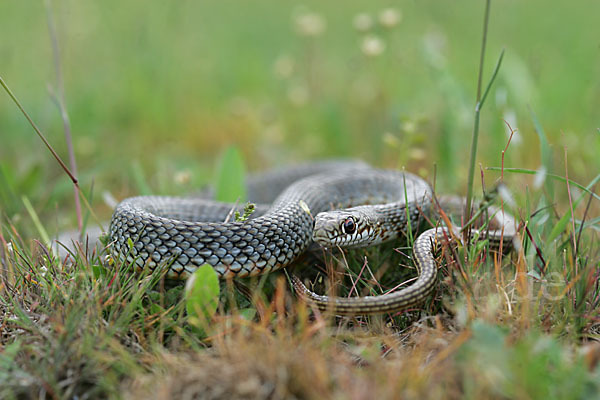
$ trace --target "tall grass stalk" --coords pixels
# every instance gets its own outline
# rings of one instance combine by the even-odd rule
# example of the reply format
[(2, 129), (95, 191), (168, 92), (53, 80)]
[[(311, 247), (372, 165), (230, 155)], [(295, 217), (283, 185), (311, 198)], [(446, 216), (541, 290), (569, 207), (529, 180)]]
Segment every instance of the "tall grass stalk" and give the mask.
[(86, 197), (81, 190), (78, 180), (55, 150), (27, 112), (1, 76), (0, 77), (0, 86), (2, 86), (8, 95), (25, 117), (39, 137), (66, 174), (68, 175), (77, 191), (82, 195), (81, 197), (87, 209), (102, 230), (103, 227)]
[(488, 28), (489, 22), (489, 17), (491, 0), (487, 0), (485, 9), (481, 50), (479, 68), (477, 90), (476, 102), (473, 131), (471, 146), (469, 169), (467, 191), (466, 208), (465, 212), (466, 220), (471, 220), (471, 209), (473, 192), (474, 174), (479, 134), (479, 130), (480, 112), (486, 98), (499, 70), (504, 54), (504, 48), (502, 51), (497, 62), (491, 78), (487, 85), (485, 90), (482, 95), (481, 91), (482, 87), (482, 79)]

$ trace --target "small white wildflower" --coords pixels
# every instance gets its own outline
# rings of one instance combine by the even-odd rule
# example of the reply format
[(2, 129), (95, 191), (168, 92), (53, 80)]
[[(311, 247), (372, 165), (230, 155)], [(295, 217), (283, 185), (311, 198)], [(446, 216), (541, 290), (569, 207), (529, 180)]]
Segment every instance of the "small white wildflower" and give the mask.
[(409, 133), (411, 134), (416, 132), (417, 126), (416, 122), (412, 120), (407, 120), (403, 122), (401, 126), (404, 132)]
[(174, 180), (177, 184), (182, 185), (186, 185), (187, 183), (188, 185), (191, 180), (191, 172), (188, 170), (180, 170), (182, 171), (177, 171), (174, 175)]
[(282, 55), (277, 58), (274, 64), (274, 71), (276, 76), (282, 79), (290, 78), (293, 73), (294, 69), (294, 62), (293, 58), (287, 55)]
[(385, 44), (382, 39), (375, 35), (368, 35), (363, 38), (361, 45), (361, 50), (366, 56), (373, 57), (381, 55), (385, 49)]
[(309, 93), (307, 88), (303, 85), (297, 84), (290, 87), (287, 92), (287, 97), (291, 103), (297, 106), (301, 106), (307, 103), (309, 99)]
[(305, 36), (310, 36), (315, 37), (321, 35), (325, 31), (326, 27), (326, 20), (320, 14), (309, 12), (300, 14), (294, 18), (294, 22), (296, 30), (300, 35)]
[(534, 177), (533, 187), (536, 189), (540, 188), (544, 182), (546, 178), (546, 169), (543, 165), (538, 168)]
[(427, 155), (427, 153), (422, 149), (418, 148), (414, 148), (409, 152), (409, 156), (411, 160), (421, 161), (425, 159)]
[(373, 20), (371, 16), (365, 13), (359, 13), (354, 17), (353, 21), (353, 25), (355, 29), (361, 32), (365, 32), (371, 29), (373, 25)]
[(385, 145), (391, 147), (395, 148), (399, 148), (401, 144), (400, 140), (397, 136), (390, 132), (385, 132), (382, 139)]
[(392, 28), (396, 26), (400, 21), (402, 17), (401, 11), (394, 8), (386, 8), (380, 12), (379, 17), (379, 21), (381, 25), (387, 28)]

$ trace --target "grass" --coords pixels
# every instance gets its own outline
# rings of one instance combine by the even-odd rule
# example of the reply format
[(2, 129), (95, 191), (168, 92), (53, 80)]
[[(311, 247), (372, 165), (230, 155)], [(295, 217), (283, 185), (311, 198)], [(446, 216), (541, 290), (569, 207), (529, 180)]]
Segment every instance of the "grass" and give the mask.
[[(422, 309), (380, 317), (342, 319), (313, 312), (289, 293), (284, 272), (222, 286), (218, 313), (201, 330), (188, 316), (182, 287), (163, 280), (159, 271), (149, 276), (132, 276), (127, 265), (107, 267), (102, 253), (79, 251), (62, 260), (49, 250), (42, 238), (79, 224), (70, 182), (30, 130), (11, 101), (0, 107), (0, 265), (0, 398), (174, 398), (195, 396), (209, 398), (595, 398), (599, 397), (599, 233), (597, 108), (597, 53), (593, 39), (597, 5), (575, 8), (556, 3), (551, 14), (543, 2), (492, 3), (487, 52), (491, 60), (504, 46), (507, 53), (481, 115), (478, 163), (482, 174), (474, 193), (491, 193), (501, 175), (511, 197), (504, 196), (504, 206), (519, 219), (519, 238), (515, 251), (500, 261), (484, 242), (442, 251), (438, 289)], [(110, 0), (102, 4), (68, 1), (52, 4), (65, 88), (63, 106), (68, 108), (82, 194), (92, 205), (82, 209), (81, 225), (93, 226), (93, 213), (106, 220), (112, 208), (100, 199), (150, 193), (186, 194), (211, 181), (227, 190), (212, 174), (225, 146), (236, 142), (250, 170), (307, 158), (357, 155), (379, 166), (407, 168), (434, 182), (437, 192), (462, 192), (467, 179), (466, 144), (472, 122), (482, 10), (480, 4), (464, 0), (454, 8), (442, 8), (434, 1), (402, 5), (403, 21), (389, 29), (377, 22), (369, 33), (386, 46), (379, 56), (360, 49), (364, 35), (351, 25), (357, 13), (366, 12), (375, 20), (387, 2), (369, 4), (306, 2), (304, 8), (263, 0), (250, 7), (218, 2), (152, 5), (134, 1), (118, 5)], [(63, 117), (45, 88), (54, 73), (44, 6), (0, 2), (0, 15), (11, 16), (0, 24), (2, 62), (0, 72), (60, 156), (66, 157), (68, 146), (62, 143)], [(341, 295), (382, 293), (413, 276), (409, 244), (400, 242), (369, 250), (309, 256), (296, 266), (296, 272), (312, 276), (322, 292), (334, 280)], [(509, 145), (503, 117), (517, 130)], [(315, 26), (314, 12), (327, 23), (324, 33)]]

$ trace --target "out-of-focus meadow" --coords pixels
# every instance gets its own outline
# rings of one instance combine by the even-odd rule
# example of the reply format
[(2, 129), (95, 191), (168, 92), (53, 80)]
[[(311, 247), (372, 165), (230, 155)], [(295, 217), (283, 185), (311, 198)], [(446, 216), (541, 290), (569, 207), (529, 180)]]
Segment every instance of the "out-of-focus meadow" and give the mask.
[[(379, 166), (402, 166), (430, 178), (437, 165), (437, 187), (464, 194), (481, 44), (483, 4), (477, 1), (363, 2), (333, 2), (307, 1), (301, 5), (277, 1), (142, 2), (53, 0), (51, 10), (56, 24), (65, 92), (82, 187), (88, 192), (93, 184), (94, 200), (106, 189), (118, 198), (137, 193), (186, 193), (211, 180), (215, 161), (226, 146), (239, 146), (250, 169), (261, 169), (294, 161), (335, 156), (361, 157)], [(483, 113), (478, 161), (483, 167), (498, 166), (508, 137), (504, 119), (518, 131), (506, 155), (506, 167), (540, 168), (539, 140), (534, 128), (532, 112), (536, 114), (553, 149), (554, 172), (564, 176), (564, 145), (568, 152), (569, 176), (585, 184), (599, 171), (600, 43), (597, 27), (600, 3), (589, 1), (576, 6), (564, 1), (508, 1), (493, 3), (484, 73), (485, 84), (503, 47), (507, 53)], [(44, 2), (4, 1), (0, 3), (0, 72), (62, 157), (68, 159), (61, 117), (50, 93), (57, 84)], [(0, 199), (10, 217), (23, 211), (22, 195), (28, 196), (42, 215), (68, 215), (73, 225), (71, 184), (8, 97), (0, 94)], [(491, 172), (486, 179), (492, 183), (499, 173)], [(107, 206), (101, 214), (110, 215)]]
[[(346, 318), (318, 314), (288, 292), (283, 271), (221, 287), (221, 302), (200, 325), (191, 292), (165, 284), (158, 269), (150, 276), (133, 276), (128, 263), (106, 262), (105, 253), (78, 251), (59, 258), (46, 247), (52, 236), (77, 224), (72, 184), (4, 91), (0, 92), (0, 398), (443, 398), (588, 399), (600, 392), (600, 308), (597, 182), (600, 178), (600, 38), (598, 32), (599, 1), (496, 0), (492, 4), (482, 86), (487, 85), (502, 48), (506, 55), (482, 111), (477, 162), (489, 193), (500, 175), (499, 168), (509, 137), (508, 123), (516, 131), (503, 159), (508, 190), (504, 205), (519, 221), (512, 255), (495, 258), (483, 235), (478, 243), (444, 250), (435, 293), (420, 307), (386, 316)], [(56, 103), (57, 81), (52, 42), (58, 43), (60, 67), (83, 195), (90, 199), (91, 207), (84, 206), (84, 222), (91, 226), (90, 210), (105, 222), (112, 212), (111, 201), (138, 194), (188, 194), (213, 181), (228, 182), (214, 170), (232, 145), (241, 151), (248, 171), (332, 156), (361, 158), (381, 167), (405, 168), (426, 177), (441, 192), (465, 194), (482, 37), (484, 1), (305, 1), (301, 5), (275, 0), (233, 1), (1, 0), (0, 5), (0, 73), (63, 159), (69, 160), (62, 119)], [(339, 295), (368, 294), (387, 292), (415, 273), (410, 258), (410, 244), (384, 246), (298, 263), (297, 270), (322, 277), (320, 270), (342, 270), (322, 282), (341, 280)], [(48, 11), (56, 27), (56, 36), (48, 32)], [(481, 194), (481, 180), (476, 167), (475, 194)], [(214, 273), (213, 292), (220, 293)]]

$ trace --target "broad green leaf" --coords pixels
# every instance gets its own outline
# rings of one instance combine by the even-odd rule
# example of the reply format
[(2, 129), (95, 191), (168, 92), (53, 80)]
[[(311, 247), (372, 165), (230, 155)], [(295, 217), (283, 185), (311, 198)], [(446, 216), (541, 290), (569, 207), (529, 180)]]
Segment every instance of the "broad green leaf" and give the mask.
[(235, 202), (240, 201), (242, 202), (246, 200), (245, 175), (245, 169), (243, 160), (240, 152), (237, 147), (229, 147), (225, 152), (221, 158), (218, 170), (215, 187), (216, 191), (216, 200), (226, 202)]
[(200, 323), (200, 327), (209, 320), (215, 313), (218, 305), (220, 289), (219, 286), (218, 275), (211, 265), (205, 264), (197, 269), (188, 280), (186, 284), (185, 293), (186, 310), (191, 322), (192, 321)]

